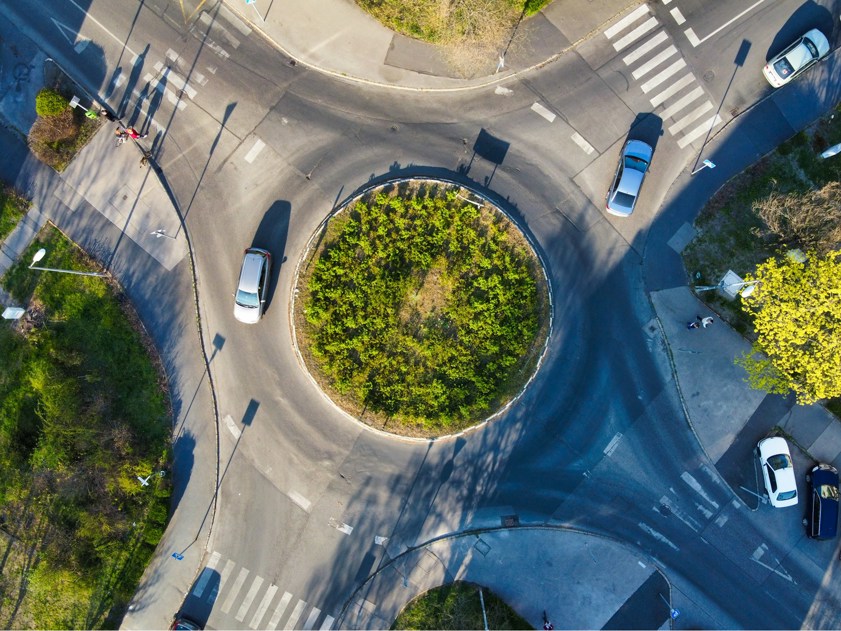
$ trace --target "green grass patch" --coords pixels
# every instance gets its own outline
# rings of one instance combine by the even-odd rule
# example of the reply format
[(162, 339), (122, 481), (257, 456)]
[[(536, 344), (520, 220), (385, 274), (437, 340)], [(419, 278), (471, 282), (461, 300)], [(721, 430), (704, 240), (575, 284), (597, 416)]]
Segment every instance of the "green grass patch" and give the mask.
[(19, 222), (26, 214), (30, 206), (30, 202), (20, 195), (10, 186), (5, 185), (0, 188), (0, 242), (2, 242), (14, 229)]
[[(732, 270), (742, 277), (753, 273), (757, 266), (783, 249), (801, 247), (798, 242), (781, 238), (773, 233), (756, 210), (773, 195), (800, 200), (804, 195), (820, 189), (829, 183), (841, 181), (841, 157), (821, 159), (819, 154), (828, 147), (841, 142), (841, 104), (833, 114), (828, 115), (783, 143), (776, 150), (724, 185), (711, 199), (694, 222), (699, 233), (683, 252), (684, 264), (694, 285), (716, 285), (728, 270)], [(752, 341), (755, 337), (751, 319), (741, 306), (739, 298), (730, 302), (712, 290), (697, 294), (735, 328)], [(827, 406), (837, 414), (841, 409), (841, 403), (836, 401)]]
[(548, 296), (539, 262), (523, 236), (500, 212), (488, 207), (478, 208), (458, 197), (456, 188), (420, 185), (375, 193), (333, 218), (299, 285), (303, 290), (296, 304), (302, 306), (304, 317), (297, 318), (305, 353), (319, 381), (349, 409), (375, 425), (397, 431), (431, 435), (455, 431), (473, 423), (511, 398), (531, 375), (544, 345), (548, 320)]
[[(478, 585), (466, 582), (456, 582), (429, 591), (411, 601), (398, 616), (390, 629), (396, 630), (480, 630), (485, 628), (484, 620)], [(482, 588), (488, 628), (497, 630), (532, 629), (531, 625), (502, 600), (486, 588)]]
[(114, 282), (103, 278), (30, 270), (27, 266), (37, 248), (48, 249), (43, 266), (84, 271), (97, 269), (84, 253), (49, 224), (3, 279), (3, 285), (28, 312), (19, 322), (0, 325), (0, 509), (5, 520), (1, 525), (8, 555), (1, 574), (0, 619), (13, 628), (116, 628), (166, 525), (171, 493), (168, 478), (154, 476), (147, 487), (141, 487), (136, 477), (167, 469), (170, 416), (164, 379), (152, 346), (126, 299)]

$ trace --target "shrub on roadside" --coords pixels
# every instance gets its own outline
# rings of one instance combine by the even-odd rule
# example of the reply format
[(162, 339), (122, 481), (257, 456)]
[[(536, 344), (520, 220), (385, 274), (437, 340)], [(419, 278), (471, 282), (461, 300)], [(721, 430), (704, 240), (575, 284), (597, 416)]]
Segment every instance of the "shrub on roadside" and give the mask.
[(34, 155), (41, 161), (59, 171), (64, 168), (76, 152), (76, 139), (80, 131), (81, 123), (77, 120), (72, 109), (68, 109), (56, 116), (38, 117), (29, 132), (28, 143)]
[(69, 105), (69, 101), (57, 91), (50, 88), (42, 88), (36, 96), (36, 102), (35, 106), (36, 112), (40, 117), (52, 117), (60, 115), (68, 109)]

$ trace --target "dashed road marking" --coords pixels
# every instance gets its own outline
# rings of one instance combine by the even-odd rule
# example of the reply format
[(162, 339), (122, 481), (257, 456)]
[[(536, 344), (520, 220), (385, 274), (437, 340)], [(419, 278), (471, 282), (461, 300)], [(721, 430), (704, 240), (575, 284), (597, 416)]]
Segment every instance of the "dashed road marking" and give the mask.
[(609, 28), (603, 32), (609, 38), (611, 38), (631, 24), (643, 15), (647, 15), (649, 12), (647, 5), (643, 4)]
[(678, 53), (677, 49), (674, 45), (670, 45), (651, 59), (637, 68), (637, 69), (631, 72), (634, 79), (638, 79), (648, 73), (666, 60)]
[(650, 31), (657, 27), (658, 23), (657, 19), (653, 17), (620, 39), (613, 43), (615, 50), (620, 51)]
[(715, 116), (710, 118), (678, 140), (678, 145), (681, 149), (700, 137), (710, 132), (715, 126), (719, 125), (722, 121), (721, 117), (717, 113)]
[(672, 16), (675, 20), (678, 25), (682, 25), (686, 21), (680, 10), (676, 7), (671, 10), (670, 12)]
[(662, 83), (685, 67), (686, 67), (686, 62), (681, 58), (676, 61), (656, 75), (653, 78), (641, 85), (641, 88), (644, 93), (647, 93)]
[(668, 39), (666, 32), (661, 30), (634, 51), (623, 58), (623, 62), (629, 66), (654, 48)]
[(293, 490), (288, 492), (288, 496), (292, 501), (306, 512), (309, 512), (311, 507), (311, 502), (306, 498), (302, 495)]
[(284, 592), (268, 624), (268, 628), (272, 629), (276, 629), (279, 622), (288, 605), (292, 598), (292, 594), (288, 592)]
[(678, 547), (666, 537), (643, 522), (639, 522), (638, 525), (642, 530), (650, 535), (655, 539), (667, 545), (676, 551), (680, 551)]
[(622, 433), (617, 433), (611, 440), (608, 444), (604, 450), (604, 454), (609, 457), (617, 447), (622, 437)]
[(318, 608), (313, 607), (308, 616), (306, 620), (301, 628), (305, 631), (312, 629), (317, 619), (321, 612), (322, 611)]
[(297, 623), (303, 611), (307, 604), (305, 601), (299, 599), (289, 618), (284, 625), (284, 629), (287, 631), (291, 631), (297, 628)]
[(669, 132), (673, 135), (687, 127), (713, 108), (713, 104), (707, 100), (701, 105), (694, 109), (668, 128)]
[(334, 617), (327, 615), (320, 628), (320, 631), (327, 631), (331, 629), (334, 621)]
[(328, 522), (330, 526), (347, 535), (351, 534), (353, 530), (353, 527), (345, 523), (340, 523), (335, 519), (331, 517)]
[(221, 608), (224, 613), (228, 613), (233, 605), (239, 592), (249, 573), (249, 570), (242, 567)]
[(530, 109), (538, 114), (550, 122), (550, 123), (554, 121), (556, 117), (556, 115), (548, 109), (539, 103), (535, 102)]
[(258, 138), (256, 139), (254, 144), (245, 157), (245, 161), (252, 164), (254, 160), (259, 154), (265, 146), (264, 142)]
[(681, 479), (691, 488), (716, 509), (720, 506), (711, 498), (706, 493), (696, 479), (692, 475), (687, 472), (683, 472), (681, 475)]
[(595, 150), (578, 132), (572, 133), (571, 139), (588, 155), (592, 154)]
[(231, 415), (227, 414), (224, 419), (226, 426), (234, 437), (237, 441), (241, 435), (241, 431), (234, 421)]
[(256, 576), (240, 606), (235, 617), (237, 621), (242, 622), (264, 581), (263, 577)]
[(686, 74), (661, 92), (651, 98), (650, 101), (653, 107), (657, 107), (682, 89), (695, 81), (693, 74)]
[(670, 118), (694, 101), (704, 96), (704, 90), (700, 87), (696, 87), (696, 88), (670, 105), (660, 113), (661, 119), (665, 120)]
[(249, 624), (252, 629), (258, 628), (274, 596), (278, 589), (278, 586), (271, 584), (268, 588), (266, 592)]

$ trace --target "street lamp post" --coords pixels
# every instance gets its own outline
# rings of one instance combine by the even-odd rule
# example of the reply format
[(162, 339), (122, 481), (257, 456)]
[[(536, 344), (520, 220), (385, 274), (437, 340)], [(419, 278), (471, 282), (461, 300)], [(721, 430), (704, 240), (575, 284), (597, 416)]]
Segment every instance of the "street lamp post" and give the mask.
[(42, 248), (37, 251), (33, 257), (32, 262), (29, 266), (29, 269), (64, 273), (86, 276), (103, 277), (107, 276), (107, 273), (101, 272), (85, 272), (72, 270), (68, 270), (35, 266), (36, 263), (43, 259), (46, 254), (46, 249)]
[(755, 280), (736, 283), (732, 283), (726, 284), (723, 280), (714, 286), (697, 286), (694, 288), (696, 293), (705, 291), (727, 289), (733, 287), (743, 287), (744, 289), (740, 292), (739, 292), (742, 297), (750, 296), (753, 292), (756, 286), (761, 280)]

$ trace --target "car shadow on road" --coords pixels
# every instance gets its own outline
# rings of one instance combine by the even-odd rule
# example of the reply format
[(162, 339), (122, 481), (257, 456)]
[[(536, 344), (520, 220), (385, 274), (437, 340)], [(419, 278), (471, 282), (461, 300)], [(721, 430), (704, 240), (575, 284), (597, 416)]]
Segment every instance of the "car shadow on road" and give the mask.
[(264, 315), (270, 309), (275, 287), (277, 286), (281, 267), (286, 261), (285, 252), (291, 213), (291, 203), (285, 200), (276, 200), (264, 214), (252, 240), (251, 246), (267, 249), (272, 254), (272, 264), (271, 273), (266, 290), (266, 301), (264, 307)]
[(822, 7), (812, 0), (808, 0), (794, 11), (779, 29), (765, 54), (765, 61), (767, 62), (778, 54), (787, 46), (811, 29), (816, 28), (825, 34), (832, 44), (835, 21), (831, 13), (826, 7)]

